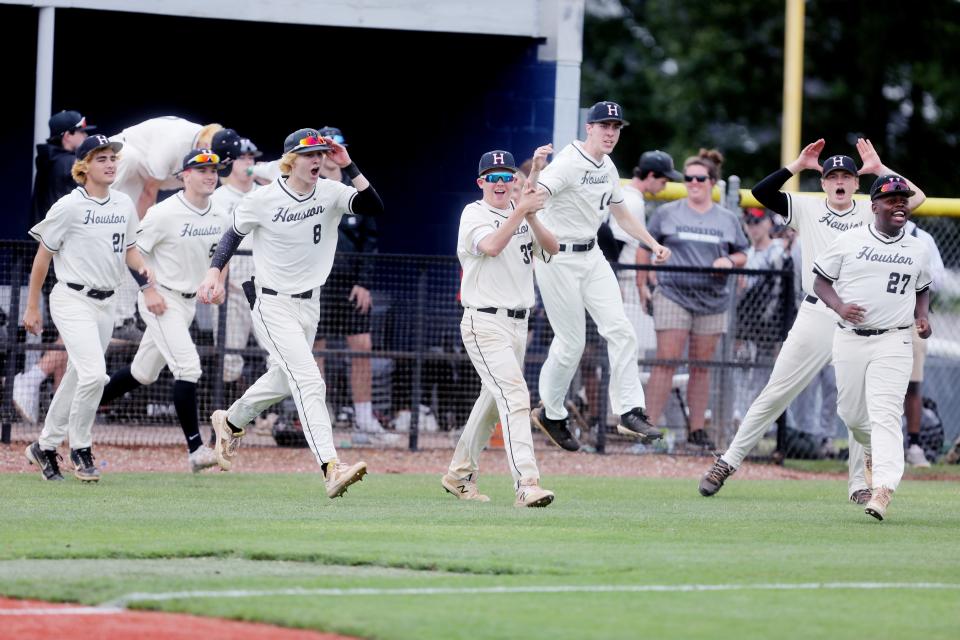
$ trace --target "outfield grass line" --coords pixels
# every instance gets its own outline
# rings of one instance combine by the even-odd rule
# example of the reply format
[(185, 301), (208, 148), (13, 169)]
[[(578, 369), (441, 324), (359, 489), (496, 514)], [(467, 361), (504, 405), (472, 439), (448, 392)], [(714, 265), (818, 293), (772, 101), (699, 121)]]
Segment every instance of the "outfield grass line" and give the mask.
[(97, 607), (76, 607), (42, 608), (0, 609), (0, 616), (18, 616), (22, 617), (27, 616), (54, 616), (99, 615), (108, 615), (126, 613), (125, 609), (120, 607), (101, 606)]
[(391, 596), (512, 594), (587, 593), (683, 592), (761, 590), (773, 591), (788, 590), (844, 590), (934, 589), (943, 590), (960, 589), (960, 583), (911, 582), (847, 582), (823, 583), (811, 582), (807, 583), (706, 584), (648, 585), (554, 585), (487, 587), (426, 587), (404, 588), (293, 588), (254, 590), (202, 590), (159, 593), (131, 593), (103, 604), (102, 607), (125, 607), (132, 603), (157, 602), (184, 599), (207, 598), (248, 598), (282, 596)]

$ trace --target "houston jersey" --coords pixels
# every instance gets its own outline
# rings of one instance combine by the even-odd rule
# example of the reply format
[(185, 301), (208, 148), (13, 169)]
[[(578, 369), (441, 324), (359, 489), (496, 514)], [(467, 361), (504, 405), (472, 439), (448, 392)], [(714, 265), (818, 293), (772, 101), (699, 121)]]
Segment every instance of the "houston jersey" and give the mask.
[(853, 303), (865, 308), (864, 321), (856, 328), (873, 329), (888, 329), (913, 325), (916, 294), (927, 289), (931, 283), (929, 253), (922, 240), (901, 231), (897, 237), (885, 237), (870, 224), (839, 235), (827, 249), (816, 258), (813, 269), (832, 282), (843, 303)]
[(514, 232), (506, 247), (496, 256), (489, 256), (478, 250), (478, 243), (505, 222), (515, 207), (512, 202), (509, 210), (499, 210), (479, 200), (467, 205), (462, 212), (458, 236), (457, 254), (463, 269), (461, 299), (464, 306), (479, 308), (494, 307), (514, 309), (531, 308), (535, 303), (533, 277), (532, 257), (534, 250), (540, 250), (525, 219)]
[(319, 180), (308, 194), (300, 195), (288, 187), (284, 178), (280, 178), (242, 199), (233, 216), (234, 229), (241, 237), (252, 233), (254, 266), (258, 283), (282, 293), (295, 294), (324, 285), (332, 267), (338, 236), (338, 226), (343, 213), (353, 213), (351, 207), (358, 190), (332, 180)]
[[(216, 189), (211, 197), (211, 201), (223, 211), (232, 219), (233, 212), (243, 197), (252, 193), (261, 186), (254, 182), (250, 191), (246, 192), (241, 192), (229, 184), (225, 183)], [(252, 251), (252, 237), (248, 236), (243, 239), (238, 249)]]
[[(140, 152), (141, 162), (138, 172), (142, 178), (148, 178), (161, 181), (161, 189), (177, 189), (183, 186), (173, 175), (182, 168), (183, 157), (195, 148), (198, 135), (203, 126), (174, 116), (166, 116), (151, 119), (125, 129), (119, 134), (112, 136), (111, 140), (122, 142), (135, 148)], [(123, 163), (123, 154), (119, 155)]]
[(851, 209), (841, 214), (831, 209), (827, 202), (826, 195), (814, 196), (786, 193), (788, 204), (787, 224), (798, 231), (802, 248), (801, 257), (802, 265), (801, 278), (803, 291), (813, 296), (813, 264), (818, 255), (825, 251), (839, 234), (852, 229), (861, 227), (873, 219), (869, 206), (854, 200)]
[(199, 210), (188, 202), (182, 191), (147, 209), (147, 213), (140, 223), (136, 242), (152, 270), (156, 281), (167, 288), (184, 293), (194, 293), (205, 276), (217, 244), (228, 224), (229, 219), (222, 210), (211, 201), (205, 209)]
[(624, 199), (616, 167), (607, 155), (598, 163), (584, 151), (581, 142), (574, 141), (559, 152), (552, 163), (541, 172), (538, 183), (545, 188), (550, 196), (541, 219), (546, 227), (562, 242), (584, 241), (594, 238), (600, 225), (608, 214), (609, 203), (621, 203)]
[(81, 185), (60, 199), (51, 208), (44, 219), (30, 230), (29, 234), (53, 254), (54, 267), (58, 281), (84, 285), (95, 289), (115, 290), (126, 276), (126, 250), (135, 244), (138, 218), (134, 205), (130, 198), (121, 192), (110, 190), (104, 200), (94, 199)]

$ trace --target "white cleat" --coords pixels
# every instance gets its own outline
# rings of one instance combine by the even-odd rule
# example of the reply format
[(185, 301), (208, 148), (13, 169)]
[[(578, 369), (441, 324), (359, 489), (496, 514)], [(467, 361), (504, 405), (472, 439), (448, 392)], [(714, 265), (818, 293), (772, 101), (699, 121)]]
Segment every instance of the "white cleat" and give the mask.
[(211, 416), (210, 420), (216, 437), (215, 450), (220, 467), (225, 470), (229, 470), (237, 454), (240, 443), (242, 438), (245, 434), (244, 430), (234, 433), (228, 424), (227, 419), (227, 411), (221, 410), (217, 410)]
[(929, 468), (931, 465), (925, 455), (923, 448), (915, 444), (910, 446), (905, 453), (905, 461), (911, 466), (919, 468)]
[(219, 465), (218, 457), (215, 450), (205, 445), (203, 445), (196, 450), (188, 455), (189, 465), (192, 472), (197, 473), (205, 469)]
[(342, 496), (350, 485), (362, 480), (367, 471), (367, 467), (365, 462), (361, 461), (351, 465), (344, 463), (340, 463), (338, 460), (334, 459), (327, 463), (325, 472), (324, 473), (327, 497), (333, 499)]
[(515, 507), (545, 507), (551, 504), (555, 497), (554, 493), (539, 486), (539, 479), (533, 478), (521, 480), (516, 496)]

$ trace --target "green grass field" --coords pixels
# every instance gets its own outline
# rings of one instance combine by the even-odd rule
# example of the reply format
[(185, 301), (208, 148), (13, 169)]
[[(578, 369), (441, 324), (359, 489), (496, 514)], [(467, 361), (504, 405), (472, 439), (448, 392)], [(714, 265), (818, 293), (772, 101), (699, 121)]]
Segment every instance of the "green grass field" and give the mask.
[[(494, 502), (466, 505), (443, 493), (435, 476), (373, 475), (337, 501), (326, 500), (319, 475), (248, 475), (108, 474), (98, 486), (43, 483), (36, 474), (0, 475), (0, 594), (99, 605), (132, 594), (204, 590), (205, 595), (153, 600), (130, 600), (128, 606), (261, 621), (382, 639), (584, 638), (956, 638), (960, 624), (960, 491), (956, 482), (904, 482), (884, 523), (878, 523), (846, 500), (842, 481), (731, 481), (715, 499), (700, 498), (695, 481), (554, 477), (544, 484), (558, 493), (557, 501), (545, 510), (515, 510), (508, 477), (486, 475), (481, 486)], [(952, 587), (773, 589), (766, 585), (798, 585), (804, 583), (946, 583)], [(725, 591), (678, 590), (680, 585), (742, 585)], [(652, 585), (675, 586), (675, 590), (649, 591)], [(300, 594), (276, 595), (283, 589), (302, 589)]]

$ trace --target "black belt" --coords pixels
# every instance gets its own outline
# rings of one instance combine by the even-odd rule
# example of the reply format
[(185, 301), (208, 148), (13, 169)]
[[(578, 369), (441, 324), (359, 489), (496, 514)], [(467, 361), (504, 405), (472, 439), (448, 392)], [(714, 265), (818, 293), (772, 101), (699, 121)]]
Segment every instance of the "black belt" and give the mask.
[(808, 294), (805, 298), (805, 301), (811, 303), (811, 304), (815, 304), (820, 300), (816, 297)]
[[(508, 317), (521, 320), (526, 318), (528, 310), (524, 309), (512, 310), (514, 309), (503, 309)], [(477, 311), (490, 314), (497, 314), (499, 310), (497, 307), (488, 307), (486, 308), (478, 308)]]
[(77, 291), (82, 291), (87, 289), (86, 296), (89, 297), (102, 300), (110, 297), (115, 294), (113, 290), (99, 290), (91, 288), (87, 288), (84, 285), (73, 283), (64, 283), (70, 288)]
[(595, 239), (591, 239), (588, 243), (584, 244), (565, 244), (563, 243), (559, 244), (559, 251), (585, 252), (590, 250), (594, 247), (596, 242)]
[(160, 286), (186, 299), (192, 299), (196, 297), (197, 293), (185, 293), (178, 291), (166, 286), (161, 284)]
[[(299, 299), (311, 299), (313, 295), (313, 289), (301, 293), (293, 294), (289, 294), (289, 297)], [(280, 295), (278, 292), (270, 288), (262, 287), (261, 291), (263, 294), (275, 296)]]
[(848, 328), (839, 323), (837, 324), (843, 329), (852, 331), (855, 334), (859, 336), (874, 336), (883, 334), (888, 332), (909, 329), (913, 325), (908, 325), (899, 327), (884, 329), (866, 329)]

